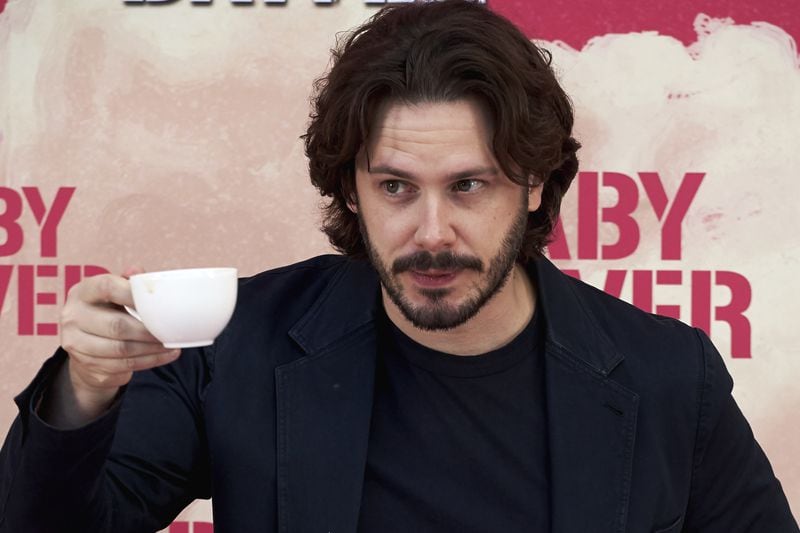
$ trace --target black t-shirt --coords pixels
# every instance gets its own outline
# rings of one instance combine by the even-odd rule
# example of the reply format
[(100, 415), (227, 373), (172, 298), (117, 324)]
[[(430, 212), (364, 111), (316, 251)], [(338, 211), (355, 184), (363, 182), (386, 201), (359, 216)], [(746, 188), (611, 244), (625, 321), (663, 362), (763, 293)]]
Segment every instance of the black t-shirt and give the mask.
[(491, 533), (544, 532), (549, 531), (548, 463), (541, 321), (537, 314), (524, 331), (504, 347), (479, 356), (455, 356), (424, 347), (403, 334), (384, 314), (379, 324), (378, 363), (366, 469), (358, 531), (362, 533), (457, 532)]

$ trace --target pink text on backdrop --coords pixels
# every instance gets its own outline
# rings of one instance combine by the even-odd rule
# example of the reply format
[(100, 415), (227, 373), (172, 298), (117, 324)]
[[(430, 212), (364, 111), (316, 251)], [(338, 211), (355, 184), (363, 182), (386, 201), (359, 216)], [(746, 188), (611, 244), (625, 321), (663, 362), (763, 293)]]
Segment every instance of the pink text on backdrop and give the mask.
[[(640, 203), (639, 187), (634, 179), (620, 172), (602, 172), (602, 186), (617, 193), (616, 205), (600, 207), (600, 172), (580, 172), (576, 179), (578, 197), (577, 248), (576, 259), (621, 259), (631, 256), (640, 246), (640, 228), (634, 214)], [(673, 197), (669, 198), (658, 172), (638, 172), (638, 176), (650, 205), (660, 225), (661, 260), (680, 260), (682, 249), (682, 228), (684, 219), (705, 175), (704, 173), (692, 172), (684, 174)], [(568, 245), (563, 231), (559, 231), (548, 249), (551, 257), (556, 260), (571, 259), (573, 254)], [(617, 242), (599, 244), (599, 222), (615, 225), (618, 231)]]
[(167, 531), (169, 533), (213, 533), (214, 531), (213, 524), (208, 522), (198, 522), (176, 521), (170, 525)]
[(0, 215), (0, 226), (6, 234), (6, 240), (0, 247), (0, 257), (12, 256), (20, 251), (24, 244), (25, 238), (23, 229), (19, 221), (26, 207), (30, 209), (40, 229), (39, 239), (40, 245), (40, 257), (57, 257), (57, 232), (58, 226), (75, 191), (75, 187), (60, 187), (49, 207), (46, 206), (41, 193), (38, 187), (22, 187), (22, 194), (13, 189), (5, 187), (0, 187), (0, 201), (4, 203), (4, 208)]
[(23, 336), (33, 335), (46, 336), (53, 336), (58, 335), (58, 325), (54, 322), (37, 322), (35, 318), (35, 311), (37, 306), (54, 306), (58, 304), (58, 293), (51, 291), (40, 291), (37, 287), (37, 280), (49, 278), (63, 278), (63, 303), (70, 289), (83, 278), (109, 272), (105, 268), (94, 265), (86, 265), (22, 264), (20, 265), (0, 265), (0, 308), (2, 308), (9, 291), (12, 279), (16, 276), (17, 284), (17, 311), (18, 321), (17, 334)]
[[(0, 213), (0, 229), (5, 235), (5, 240), (0, 246), (0, 257), (10, 257), (20, 252), (27, 241), (32, 242), (38, 237), (39, 256), (44, 259), (55, 258), (58, 253), (58, 227), (75, 192), (75, 187), (60, 187), (48, 207), (38, 187), (22, 187), (20, 192), (7, 187), (0, 187), (0, 201), (3, 207)], [(36, 322), (36, 306), (55, 306), (58, 302), (58, 292), (37, 289), (37, 280), (61, 279), (64, 299), (72, 286), (79, 282), (82, 278), (107, 272), (105, 268), (93, 265), (59, 265), (51, 264), (0, 264), (0, 309), (3, 309), (14, 279), (17, 283), (17, 331), (19, 335), (58, 335), (57, 324), (51, 321)], [(38, 227), (37, 235), (25, 235), (21, 220), (26, 210), (31, 212)]]
[[(659, 225), (660, 260), (677, 261), (682, 258), (684, 220), (705, 176), (702, 172), (686, 172), (671, 197), (667, 193), (660, 175), (656, 172), (637, 172), (638, 180), (622, 172), (601, 172), (586, 171), (579, 173), (576, 179), (578, 216), (575, 227), (577, 245), (573, 251), (569, 246), (563, 224), (559, 221), (554, 240), (547, 249), (552, 260), (618, 260), (630, 257), (641, 247), (640, 222), (636, 217), (642, 198), (646, 199)], [(678, 269), (638, 270), (611, 269), (605, 272), (603, 290), (619, 298), (627, 282), (630, 286), (632, 295), (631, 303), (646, 311), (685, 320), (711, 335), (712, 320), (729, 324), (731, 335), (731, 355), (735, 358), (751, 358), (752, 335), (750, 322), (744, 313), (749, 308), (752, 297), (751, 285), (743, 275), (735, 272), (698, 270), (685, 273)], [(672, 304), (654, 305), (653, 291), (656, 286), (676, 286), (689, 285), (691, 292), (689, 316), (682, 316), (680, 306)], [(600, 223), (613, 226), (616, 230), (616, 243), (600, 243)], [(712, 300), (712, 287), (721, 287), (730, 294), (727, 303), (721, 304)], [(601, 207), (601, 186), (617, 197), (613, 205)], [(565, 269), (566, 273), (581, 279), (580, 271), (576, 269)]]
[[(750, 321), (744, 314), (749, 307), (752, 299), (752, 291), (748, 279), (737, 272), (697, 270), (686, 272), (678, 270), (632, 270), (610, 269), (605, 272), (605, 281), (602, 287), (603, 291), (620, 298), (626, 282), (630, 281), (632, 296), (631, 303), (644, 311), (683, 320), (705, 331), (708, 335), (712, 335), (712, 320), (727, 323), (730, 329), (731, 343), (731, 356), (735, 358), (752, 358), (752, 334)], [(654, 306), (653, 290), (657, 286), (675, 286), (688, 284), (691, 289), (690, 316), (683, 316), (679, 305), (671, 304), (659, 304)], [(723, 287), (729, 292), (728, 303), (718, 304), (713, 301), (712, 292), (713, 287)], [(562, 269), (569, 275), (581, 279), (580, 271), (575, 269)]]

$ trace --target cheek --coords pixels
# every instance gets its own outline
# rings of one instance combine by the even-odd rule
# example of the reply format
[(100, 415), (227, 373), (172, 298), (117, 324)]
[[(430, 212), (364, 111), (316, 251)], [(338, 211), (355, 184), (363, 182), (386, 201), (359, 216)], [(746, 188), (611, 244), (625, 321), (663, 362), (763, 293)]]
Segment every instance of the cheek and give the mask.
[(392, 253), (397, 254), (401, 254), (408, 251), (413, 245), (415, 233), (415, 226), (406, 220), (394, 218), (396, 219), (388, 219), (387, 223), (383, 224), (383, 229), (387, 245), (387, 249)]
[(472, 216), (465, 223), (461, 224), (459, 233), (460, 239), (471, 253), (478, 255), (484, 259), (488, 259), (497, 254), (502, 245), (502, 241), (514, 223), (519, 210), (519, 203), (515, 209), (511, 207), (493, 210), (483, 216)]
[(378, 210), (367, 215), (362, 211), (362, 215), (368, 231), (371, 243), (375, 248), (383, 253), (393, 253), (396, 248), (404, 246), (404, 242), (408, 240), (408, 235), (414, 235), (409, 230), (409, 225), (403, 218), (395, 215), (385, 210)]

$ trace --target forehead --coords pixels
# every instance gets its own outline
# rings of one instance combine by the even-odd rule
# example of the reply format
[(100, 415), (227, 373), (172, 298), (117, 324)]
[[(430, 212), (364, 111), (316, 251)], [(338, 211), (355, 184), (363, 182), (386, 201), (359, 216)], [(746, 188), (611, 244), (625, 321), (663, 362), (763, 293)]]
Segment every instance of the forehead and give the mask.
[(450, 102), (427, 102), (411, 104), (398, 102), (389, 102), (380, 107), (373, 122), (367, 148), (371, 163), (400, 165), (461, 163), (468, 164), (486, 164), (495, 163), (491, 148), (491, 129), (486, 110), (474, 99), (464, 99)]

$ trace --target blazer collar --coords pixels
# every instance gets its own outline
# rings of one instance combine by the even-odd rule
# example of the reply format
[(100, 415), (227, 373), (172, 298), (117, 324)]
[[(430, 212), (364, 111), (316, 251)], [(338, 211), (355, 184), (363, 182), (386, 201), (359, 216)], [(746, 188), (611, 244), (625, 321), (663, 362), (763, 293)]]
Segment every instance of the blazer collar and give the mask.
[(308, 311), (289, 331), (289, 335), (308, 355), (312, 355), (348, 336), (354, 331), (372, 322), (379, 309), (380, 301), (379, 280), (376, 272), (367, 260), (352, 260), (343, 258), (341, 266), (326, 289), (310, 307)]
[(546, 258), (542, 257), (533, 263), (529, 269), (529, 275), (536, 280), (536, 289), (538, 293), (537, 305), (541, 306), (547, 324), (546, 335), (547, 342), (561, 349), (603, 376), (607, 375), (624, 359), (624, 355), (619, 351), (598, 324), (595, 317), (576, 289), (575, 282), (562, 272)]

